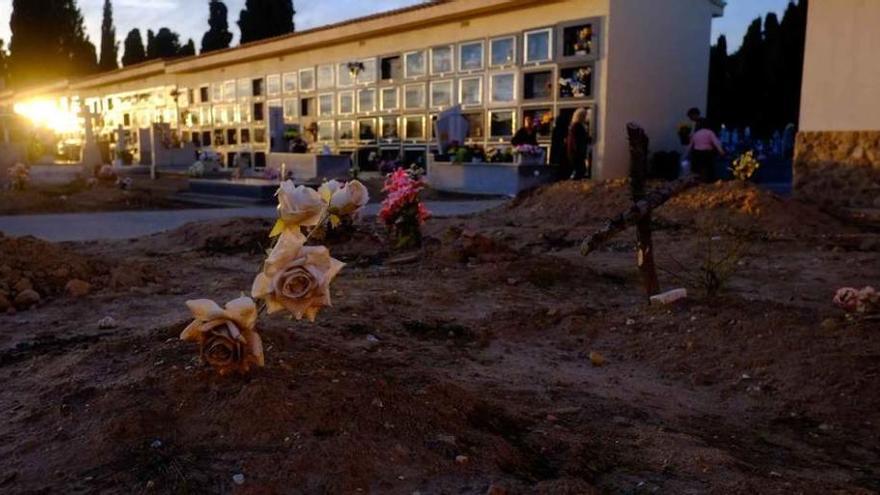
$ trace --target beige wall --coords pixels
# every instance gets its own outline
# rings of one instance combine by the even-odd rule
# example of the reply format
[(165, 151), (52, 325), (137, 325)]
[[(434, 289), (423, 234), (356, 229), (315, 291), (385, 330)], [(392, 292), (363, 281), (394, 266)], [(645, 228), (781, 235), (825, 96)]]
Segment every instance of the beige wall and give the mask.
[(607, 28), (607, 80), (602, 90), (606, 100), (605, 107), (600, 109), (604, 139), (599, 144), (599, 169), (594, 176), (601, 179), (628, 175), (629, 159), (625, 127), (628, 122), (637, 122), (643, 126), (650, 138), (652, 152), (681, 149), (676, 133), (677, 125), (685, 119), (688, 107), (698, 107), (705, 111), (708, 88), (709, 54), (711, 42), (711, 18), (718, 7), (705, 0), (669, 0), (657, 1), (635, 0), (612, 0), (609, 24)]
[(811, 0), (809, 6), (800, 127), (800, 131), (833, 131), (880, 130), (880, 0)]

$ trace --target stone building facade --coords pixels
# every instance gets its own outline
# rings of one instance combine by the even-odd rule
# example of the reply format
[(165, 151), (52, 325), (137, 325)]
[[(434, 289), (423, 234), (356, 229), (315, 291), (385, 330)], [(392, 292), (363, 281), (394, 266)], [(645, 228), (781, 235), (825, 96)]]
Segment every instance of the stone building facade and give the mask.
[(880, 42), (880, 2), (869, 0), (811, 0), (809, 5), (800, 126), (794, 158), (795, 193), (799, 198), (833, 208), (880, 208), (880, 58), (876, 55)]

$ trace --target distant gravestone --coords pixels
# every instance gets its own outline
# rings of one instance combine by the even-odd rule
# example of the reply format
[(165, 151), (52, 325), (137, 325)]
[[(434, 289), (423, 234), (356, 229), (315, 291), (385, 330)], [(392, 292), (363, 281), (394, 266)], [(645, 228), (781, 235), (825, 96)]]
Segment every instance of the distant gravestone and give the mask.
[(85, 137), (82, 149), (82, 153), (81, 164), (85, 167), (94, 167), (102, 165), (103, 163), (99, 147), (95, 139), (93, 127), (93, 119), (95, 115), (90, 111), (86, 105), (82, 105), (80, 113), (84, 119), (84, 131)]

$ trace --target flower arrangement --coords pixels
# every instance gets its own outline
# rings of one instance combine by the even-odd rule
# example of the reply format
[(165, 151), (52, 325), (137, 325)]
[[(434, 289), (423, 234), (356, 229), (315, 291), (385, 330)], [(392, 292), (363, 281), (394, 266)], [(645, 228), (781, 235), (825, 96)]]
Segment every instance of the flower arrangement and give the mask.
[(593, 69), (590, 67), (581, 67), (572, 75), (568, 77), (562, 77), (559, 79), (560, 91), (561, 96), (568, 97), (582, 98), (590, 96)]
[(860, 290), (848, 287), (839, 289), (836, 293), (833, 300), (834, 304), (848, 313), (853, 314), (869, 314), (880, 313), (880, 294), (874, 288), (869, 286)]
[(592, 26), (586, 26), (578, 31), (577, 39), (574, 45), (574, 49), (576, 53), (582, 55), (592, 53)]
[[(344, 183), (329, 181), (316, 190), (286, 180), (277, 191), (279, 217), (270, 234), (270, 238), (276, 239), (251, 287), (251, 297), (242, 297), (226, 304), (225, 309), (208, 299), (187, 301), (194, 320), (180, 335), (181, 340), (199, 343), (199, 354), (202, 362), (213, 367), (221, 375), (232, 373), (246, 373), (254, 367), (263, 367), (265, 362), (262, 340), (256, 326), (262, 309), (269, 314), (286, 312), (297, 319), (315, 320), (320, 310), (331, 305), (330, 284), (345, 265), (332, 257), (325, 246), (307, 246), (313, 233), (327, 223), (334, 224), (356, 216), (369, 199), (366, 188), (358, 180)], [(259, 309), (255, 300), (263, 302)]]
[(206, 169), (204, 162), (200, 161), (196, 161), (189, 167), (188, 172), (188, 176), (196, 178), (201, 177), (205, 175)]
[(17, 163), (10, 168), (9, 167), (8, 173), (10, 181), (10, 187), (14, 190), (22, 190), (26, 189), (30, 182), (30, 171), (27, 165), (21, 163)]
[(509, 163), (513, 162), (514, 158), (513, 153), (509, 147), (499, 147), (497, 148), (493, 148), (488, 150), (487, 154), (487, 158), (490, 163)]
[(748, 181), (760, 167), (760, 162), (754, 157), (754, 152), (750, 150), (739, 156), (732, 164), (729, 170), (731, 171), (736, 179), (742, 181)]
[(414, 248), (421, 246), (422, 237), (421, 232), (421, 225), (429, 218), (430, 213), (418, 197), (426, 185), (420, 177), (420, 170), (413, 168), (409, 170), (398, 169), (387, 177), (383, 191), (388, 193), (381, 205), (379, 220), (384, 223), (390, 234), (395, 241), (395, 248), (400, 249)]
[(544, 151), (540, 146), (538, 146), (527, 144), (516, 146), (514, 151), (517, 155), (524, 156), (534, 157), (543, 155)]

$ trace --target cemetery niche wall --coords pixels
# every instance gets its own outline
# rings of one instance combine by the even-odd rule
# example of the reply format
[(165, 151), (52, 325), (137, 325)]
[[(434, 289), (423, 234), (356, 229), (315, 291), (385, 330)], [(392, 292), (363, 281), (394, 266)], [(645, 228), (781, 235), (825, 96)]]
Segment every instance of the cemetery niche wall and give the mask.
[[(718, 0), (672, 0), (652, 17), (665, 16), (664, 30), (638, 28), (645, 20), (623, 0), (490, 0), (486, 2), (454, 0), (431, 2), (184, 59), (154, 61), (62, 85), (49, 96), (84, 103), (101, 116), (98, 138), (116, 144), (120, 126), (125, 137), (125, 162), (147, 162), (152, 150), (141, 141), (141, 130), (166, 123), (179, 142), (217, 153), (224, 167), (243, 166), (258, 172), (273, 162), (268, 153), (307, 152), (348, 156), (363, 170), (380, 169), (383, 163), (398, 161), (426, 168), (429, 156), (438, 151), (432, 124), (438, 114), (458, 104), (471, 126), (463, 144), (488, 149), (506, 147), (526, 115), (541, 117), (539, 140), (547, 159), (557, 117), (580, 106), (593, 109), (594, 179), (614, 178), (627, 173), (615, 157), (626, 154), (625, 144), (607, 141), (606, 120), (619, 109), (620, 119), (644, 121), (648, 130), (670, 128), (669, 138), (658, 132), (658, 143), (674, 140), (673, 127), (683, 107), (704, 106), (707, 74), (652, 71), (652, 78), (629, 78), (623, 74), (636, 70), (626, 61), (635, 56), (663, 59), (709, 59), (695, 40), (670, 37), (670, 32), (705, 30), (707, 41), (712, 19), (723, 11)], [(635, 109), (627, 106), (632, 94), (650, 94), (657, 85), (676, 87), (677, 91)], [(609, 87), (617, 72), (628, 87), (612, 98)], [(27, 93), (0, 95), (0, 107), (30, 97)], [(272, 115), (277, 115), (283, 127), (271, 126)]]

